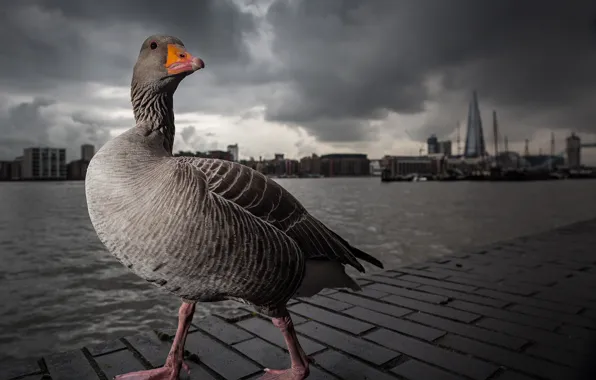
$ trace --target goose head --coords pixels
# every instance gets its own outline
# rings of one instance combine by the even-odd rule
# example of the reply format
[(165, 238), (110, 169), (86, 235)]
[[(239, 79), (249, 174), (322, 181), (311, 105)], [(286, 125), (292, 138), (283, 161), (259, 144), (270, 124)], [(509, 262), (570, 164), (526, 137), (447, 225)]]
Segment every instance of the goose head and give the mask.
[(190, 54), (186, 49), (181, 40), (173, 36), (161, 35), (154, 35), (147, 38), (143, 43), (136, 63), (133, 70), (132, 87), (143, 87), (147, 90), (151, 90), (157, 93), (162, 92), (166, 92), (173, 93), (183, 78), (205, 67), (203, 60)]

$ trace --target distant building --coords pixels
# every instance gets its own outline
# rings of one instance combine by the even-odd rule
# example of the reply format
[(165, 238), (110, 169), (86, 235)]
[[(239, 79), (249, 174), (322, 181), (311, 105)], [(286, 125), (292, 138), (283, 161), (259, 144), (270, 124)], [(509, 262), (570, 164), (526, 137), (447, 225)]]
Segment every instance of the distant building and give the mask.
[(523, 157), (526, 164), (531, 167), (542, 167), (547, 168), (552, 165), (552, 167), (564, 166), (564, 158), (561, 156), (555, 156), (540, 154), (538, 155), (528, 155)]
[(62, 148), (34, 147), (24, 149), (22, 165), (22, 179), (54, 179), (66, 179), (67, 175), (66, 160), (66, 150)]
[(439, 173), (441, 166), (441, 159), (437, 156), (395, 156), (390, 159), (387, 169), (391, 177), (400, 176), (404, 176), (412, 174), (427, 175), (433, 175)]
[(300, 173), (303, 175), (321, 175), (321, 160), (319, 156), (313, 153), (310, 157), (305, 157), (301, 158), (300, 163)]
[(67, 180), (85, 180), (86, 176), (86, 172), (89, 165), (89, 161), (81, 159), (70, 162), (67, 166)]
[(439, 153), (439, 146), (437, 137), (433, 133), (427, 140), (427, 150), (428, 154), (434, 154)]
[(566, 140), (567, 167), (572, 168), (576, 168), (581, 166), (581, 139), (573, 132)]
[(216, 150), (212, 150), (203, 155), (205, 156), (203, 157), (209, 158), (220, 159), (222, 160), (233, 161), (233, 157), (231, 152), (227, 151)]
[(93, 157), (95, 153), (95, 148), (93, 145), (89, 144), (85, 144), (81, 146), (81, 160), (89, 162)]
[(485, 142), (483, 133), (483, 129), (481, 117), (479, 109), (477, 93), (474, 90), (473, 97), (469, 105), (469, 109), (467, 123), (467, 128), (465, 144), (464, 155), (467, 158), (483, 157), (486, 153)]
[(439, 153), (444, 155), (447, 156), (451, 156), (452, 154), (452, 142), (448, 140), (446, 141), (442, 141), (438, 142), (437, 146), (438, 148), (436, 152), (434, 153)]
[(13, 161), (0, 161), (0, 181), (4, 181), (11, 180), (12, 178), (12, 169)]
[(369, 160), (366, 154), (329, 154), (320, 156), (321, 162), (321, 174), (326, 177), (341, 176), (365, 176), (370, 175), (370, 167)]
[(15, 158), (16, 159), (12, 162), (11, 169), (11, 180), (18, 180), (22, 179), (22, 170), (23, 156), (19, 156)]
[(237, 162), (239, 161), (239, 150), (237, 142), (236, 144), (230, 145), (227, 146), (227, 151), (231, 154), (232, 158), (231, 162), (232, 161)]

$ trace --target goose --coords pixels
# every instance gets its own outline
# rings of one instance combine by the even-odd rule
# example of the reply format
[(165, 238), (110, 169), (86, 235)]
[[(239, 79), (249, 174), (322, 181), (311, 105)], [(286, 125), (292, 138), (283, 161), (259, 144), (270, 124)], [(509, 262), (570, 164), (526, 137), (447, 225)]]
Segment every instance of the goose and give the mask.
[(152, 35), (144, 41), (134, 68), (131, 84), (131, 99), (136, 125), (103, 145), (92, 159), (87, 170), (85, 190), (90, 220), (101, 242), (113, 256), (135, 274), (156, 286), (179, 297), (182, 302), (178, 315), (178, 326), (164, 367), (115, 376), (116, 380), (173, 380), (189, 369), (183, 359), (185, 342), (197, 303), (233, 300), (252, 306), (259, 313), (270, 318), (283, 335), (291, 361), (289, 369), (265, 369), (261, 380), (303, 380), (309, 375), (309, 359), (301, 347), (286, 305), (292, 297), (311, 297), (326, 288), (362, 289), (344, 270), (349, 265), (364, 273), (361, 259), (383, 269), (379, 260), (353, 246), (309, 213), (298, 200), (280, 185), (259, 172), (235, 162), (208, 158), (174, 157), (172, 153), (175, 132), (173, 96), (182, 79), (206, 66), (204, 62), (188, 52), (180, 39), (165, 35)]

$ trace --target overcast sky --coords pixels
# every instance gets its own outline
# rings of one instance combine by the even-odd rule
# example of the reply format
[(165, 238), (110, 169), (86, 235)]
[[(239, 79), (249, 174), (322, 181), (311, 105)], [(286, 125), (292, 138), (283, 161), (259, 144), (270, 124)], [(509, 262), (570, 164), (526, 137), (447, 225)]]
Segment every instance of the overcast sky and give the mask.
[(557, 135), (557, 152), (564, 149), (564, 138), (573, 130), (586, 141), (596, 142), (596, 2), (588, 1), (501, 0), (497, 1), (459, 0), (233, 0), (100, 0), (1, 0), (0, 33), (3, 37), (0, 52), (0, 159), (13, 159), (27, 146), (46, 145), (68, 148), (68, 160), (79, 158), (79, 146), (85, 142), (100, 146), (108, 139), (134, 125), (129, 99), (129, 86), (133, 66), (144, 38), (155, 33), (172, 34), (182, 39), (190, 52), (204, 59), (207, 67), (184, 80), (175, 97), (177, 132), (175, 150), (225, 149), (228, 144), (239, 143), (241, 157), (270, 157), (279, 151), (290, 157), (335, 152), (363, 152), (376, 159), (386, 154), (417, 154), (421, 143), (432, 133), (455, 140), (458, 123), (464, 141), (467, 106), (473, 90), (478, 90), (488, 149), (493, 150), (491, 111), (497, 109), (502, 134), (509, 137), (510, 148), (523, 150), (523, 139), (530, 139), (531, 153), (548, 152), (551, 130)]

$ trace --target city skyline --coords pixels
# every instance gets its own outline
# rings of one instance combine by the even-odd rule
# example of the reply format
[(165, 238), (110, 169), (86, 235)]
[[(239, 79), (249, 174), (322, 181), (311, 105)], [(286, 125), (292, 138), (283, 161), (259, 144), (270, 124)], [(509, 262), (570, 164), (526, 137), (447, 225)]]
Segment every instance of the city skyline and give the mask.
[[(587, 141), (596, 141), (595, 91), (596, 37), (593, 27), (594, 4), (582, 1), (558, 5), (544, 4), (537, 8), (523, 2), (463, 3), (422, 5), (415, 2), (338, 2), (211, 0), (195, 3), (178, 2), (186, 10), (182, 16), (176, 9), (164, 9), (157, 3), (132, 0), (126, 5), (110, 0), (97, 3), (86, 0), (54, 2), (7, 2), (0, 29), (13, 37), (6, 42), (12, 64), (0, 73), (0, 100), (1, 157), (14, 157), (16, 147), (65, 144), (74, 147), (67, 153), (71, 157), (79, 144), (88, 141), (99, 147), (112, 136), (134, 125), (128, 97), (131, 71), (141, 42), (149, 33), (164, 32), (179, 35), (190, 51), (204, 59), (208, 67), (188, 82), (176, 95), (177, 129), (176, 150), (224, 148), (230, 141), (242, 143), (241, 158), (262, 156), (278, 150), (296, 158), (314, 152), (362, 152), (374, 156), (400, 153), (417, 154), (420, 142), (434, 132), (440, 139), (455, 141), (457, 127), (465, 123), (471, 90), (476, 88), (482, 100), (481, 114), (486, 123), (493, 109), (498, 110), (501, 131), (508, 136), (510, 149), (523, 152), (524, 139), (530, 139), (533, 150), (549, 151), (551, 130), (561, 137), (576, 132)], [(45, 60), (36, 59), (42, 50)]]

